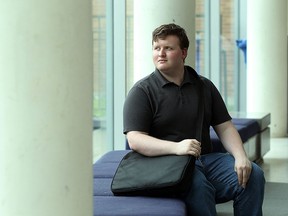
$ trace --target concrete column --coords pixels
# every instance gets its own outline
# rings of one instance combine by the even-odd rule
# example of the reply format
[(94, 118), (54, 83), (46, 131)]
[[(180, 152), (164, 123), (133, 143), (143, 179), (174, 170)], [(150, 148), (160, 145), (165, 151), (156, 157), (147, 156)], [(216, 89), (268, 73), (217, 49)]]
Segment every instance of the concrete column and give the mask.
[(85, 0), (51, 0), (47, 1), (29, 0), (22, 1), (10, 0), (0, 2), (0, 103), (0, 216), (84, 216), (92, 215), (93, 210), (92, 197), (92, 78), (92, 62), (91, 1)]
[(287, 0), (270, 1), (256, 0), (247, 1), (247, 46), (247, 112), (271, 112), (271, 133), (272, 137), (279, 137), (287, 135)]
[(152, 0), (138, 0), (134, 2), (134, 72), (134, 82), (147, 75), (151, 73), (155, 68), (152, 59), (152, 31), (157, 27), (163, 24), (172, 23), (178, 24), (183, 27), (186, 31), (190, 41), (190, 44), (188, 56), (185, 63), (193, 67), (194, 67), (195, 63), (195, 1), (188, 0), (184, 0), (179, 3), (179, 1), (173, 0), (158, 1)]

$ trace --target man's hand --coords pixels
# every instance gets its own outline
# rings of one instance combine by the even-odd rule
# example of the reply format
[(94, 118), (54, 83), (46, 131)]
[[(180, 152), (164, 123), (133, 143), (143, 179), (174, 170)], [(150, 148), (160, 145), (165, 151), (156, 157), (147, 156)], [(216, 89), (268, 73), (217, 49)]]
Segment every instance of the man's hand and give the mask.
[(176, 154), (179, 155), (192, 155), (196, 157), (197, 159), (200, 156), (201, 152), (201, 143), (195, 139), (186, 139), (177, 143), (177, 147)]
[(239, 159), (235, 159), (235, 166), (234, 168), (237, 173), (239, 184), (240, 185), (244, 188), (245, 188), (250, 176), (252, 169), (252, 165), (248, 158), (246, 157)]

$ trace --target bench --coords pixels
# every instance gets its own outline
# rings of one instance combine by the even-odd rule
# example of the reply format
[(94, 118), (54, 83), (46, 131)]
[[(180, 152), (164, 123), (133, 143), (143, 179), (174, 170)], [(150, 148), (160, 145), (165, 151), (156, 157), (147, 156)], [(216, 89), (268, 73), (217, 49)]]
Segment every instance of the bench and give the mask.
[[(170, 198), (134, 197), (114, 196), (110, 188), (111, 182), (119, 163), (125, 154), (126, 154), (131, 150), (127, 149), (125, 150), (118, 150), (110, 151), (105, 154), (99, 159), (96, 162), (93, 166), (94, 187), (93, 188), (94, 216), (164, 216), (186, 216), (186, 208), (184, 202), (178, 199)], [(270, 120), (270, 114), (257, 116), (253, 118), (246, 115), (245, 118), (238, 113), (232, 120), (240, 134), (249, 158), (256, 162), (261, 162), (262, 159), (265, 153), (269, 151), (270, 147), (270, 132), (269, 128)], [(212, 128), (210, 132), (214, 151), (224, 152), (222, 145)]]

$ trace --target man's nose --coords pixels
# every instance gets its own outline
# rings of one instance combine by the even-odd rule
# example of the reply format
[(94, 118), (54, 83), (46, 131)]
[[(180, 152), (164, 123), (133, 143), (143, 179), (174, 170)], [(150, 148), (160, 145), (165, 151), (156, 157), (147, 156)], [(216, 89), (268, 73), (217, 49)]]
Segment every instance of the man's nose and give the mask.
[(166, 54), (164, 49), (160, 49), (158, 53), (159, 56), (165, 56), (165, 54)]

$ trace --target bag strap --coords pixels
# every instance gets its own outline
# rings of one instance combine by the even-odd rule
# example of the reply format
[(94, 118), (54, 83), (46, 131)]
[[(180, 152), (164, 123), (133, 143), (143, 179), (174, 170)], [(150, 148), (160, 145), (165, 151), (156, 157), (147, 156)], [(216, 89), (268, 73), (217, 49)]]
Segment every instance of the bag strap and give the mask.
[(198, 108), (198, 117), (197, 121), (198, 121), (196, 133), (196, 138), (200, 143), (202, 139), (202, 131), (204, 116), (204, 108), (205, 110), (204, 101), (204, 85), (203, 81), (202, 81), (200, 76), (198, 76), (199, 85), (198, 88), (199, 93)]

